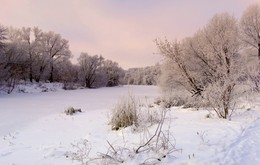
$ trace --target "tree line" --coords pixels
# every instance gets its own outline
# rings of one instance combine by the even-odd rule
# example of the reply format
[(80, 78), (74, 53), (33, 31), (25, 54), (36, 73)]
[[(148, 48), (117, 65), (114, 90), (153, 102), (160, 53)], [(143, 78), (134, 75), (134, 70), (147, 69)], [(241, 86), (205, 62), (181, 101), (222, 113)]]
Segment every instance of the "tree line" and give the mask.
[[(61, 35), (51, 31), (46, 32), (37, 27), (25, 27), (21, 28), (5, 27), (0, 24), (0, 88), (8, 88), (8, 93), (10, 93), (17, 83), (18, 83), (22, 80), (25, 82), (60, 82), (64, 83), (64, 89), (72, 89), (76, 83), (87, 88), (95, 88), (103, 86), (116, 86), (120, 84), (127, 84), (130, 75), (136, 75), (136, 73), (122, 69), (117, 62), (106, 59), (100, 55), (91, 55), (85, 52), (82, 52), (77, 60), (77, 64), (71, 63), (72, 54), (69, 48), (69, 41), (63, 38)], [(150, 85), (155, 85), (155, 81), (150, 78), (152, 82), (146, 82)], [(140, 73), (144, 76), (137, 75), (140, 77), (146, 76), (150, 73)], [(124, 77), (127, 72), (128, 77)], [(137, 70), (142, 70), (142, 68), (138, 68)]]
[(125, 72), (124, 80), (124, 84), (137, 85), (157, 85), (158, 82), (161, 74), (161, 65), (159, 64), (157, 64), (153, 66), (149, 66), (141, 68), (131, 68), (126, 71)]

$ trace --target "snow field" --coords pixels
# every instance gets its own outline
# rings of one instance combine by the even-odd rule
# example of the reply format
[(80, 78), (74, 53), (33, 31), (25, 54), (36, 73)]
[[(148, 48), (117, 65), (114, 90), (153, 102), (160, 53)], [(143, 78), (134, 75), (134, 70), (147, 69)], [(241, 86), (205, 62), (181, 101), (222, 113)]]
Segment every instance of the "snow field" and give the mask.
[[(65, 157), (68, 151), (75, 151), (75, 147), (71, 147), (87, 139), (90, 150), (89, 158), (96, 158), (101, 154), (106, 154), (110, 147), (108, 142), (116, 149), (122, 153), (125, 160), (124, 164), (138, 164), (150, 162), (164, 164), (234, 164), (259, 164), (260, 149), (260, 135), (259, 128), (260, 124), (259, 99), (251, 106), (251, 109), (239, 109), (235, 112), (231, 121), (217, 118), (206, 118), (208, 111), (189, 109), (183, 109), (180, 107), (175, 107), (168, 111), (162, 131), (169, 131), (171, 135), (171, 142), (176, 146), (176, 151), (168, 155), (159, 162), (157, 159), (161, 157), (164, 153), (142, 152), (135, 154), (133, 150), (145, 143), (155, 132), (157, 125), (145, 128), (143, 131), (133, 131), (133, 127), (122, 129), (118, 131), (111, 131), (111, 127), (109, 124), (109, 112), (121, 97), (126, 96), (130, 93), (144, 102), (150, 102), (160, 95), (159, 88), (151, 86), (124, 86), (123, 87), (92, 89), (86, 89), (70, 91), (62, 91), (42, 93), (33, 93), (2, 95), (0, 97), (0, 165), (32, 165), (37, 164), (42, 165), (63, 164), (63, 165), (80, 164), (81, 163)], [(68, 116), (63, 113), (65, 109), (70, 106), (82, 109), (83, 113), (77, 113), (72, 116)], [(103, 163), (100, 160), (89, 164)]]

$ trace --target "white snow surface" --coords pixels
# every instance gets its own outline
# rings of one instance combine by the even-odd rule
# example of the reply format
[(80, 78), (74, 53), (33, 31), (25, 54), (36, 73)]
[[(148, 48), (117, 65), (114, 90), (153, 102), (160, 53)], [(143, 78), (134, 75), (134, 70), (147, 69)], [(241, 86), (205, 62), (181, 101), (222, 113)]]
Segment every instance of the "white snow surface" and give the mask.
[[(78, 144), (86, 140), (90, 149), (89, 157), (95, 158), (102, 153), (106, 154), (109, 147), (108, 141), (115, 148), (121, 148), (125, 149), (126, 156), (123, 164), (164, 164), (168, 165), (172, 164), (183, 165), (246, 165), (244, 164), (256, 165), (260, 164), (260, 97), (256, 96), (256, 100), (249, 102), (245, 100), (240, 103), (242, 106), (235, 110), (231, 120), (220, 119), (216, 117), (210, 118), (206, 118), (208, 110), (185, 109), (178, 107), (171, 108), (167, 115), (163, 129), (168, 129), (173, 138), (169, 139), (175, 144), (176, 151), (168, 154), (159, 161), (157, 160), (161, 155), (158, 153), (141, 152), (137, 154), (133, 151), (146, 142), (144, 136), (152, 136), (158, 125), (153, 125), (147, 128), (143, 131), (133, 131), (133, 127), (122, 129), (118, 131), (112, 131), (109, 122), (110, 112), (121, 97), (125, 97), (130, 93), (139, 99), (142, 103), (152, 103), (154, 99), (160, 96), (160, 89), (154, 86), (125, 86), (109, 88), (89, 89), (82, 89), (69, 91), (61, 90), (61, 88), (56, 86), (55, 92), (39, 92), (39, 90), (34, 90), (26, 89), (29, 93), (0, 94), (0, 165), (77, 165), (82, 163), (66, 157), (67, 153), (75, 151), (73, 145)], [(65, 114), (64, 110), (70, 106), (77, 108), (81, 108), (82, 112), (71, 116)], [(101, 159), (96, 161), (90, 161), (89, 164), (105, 164)], [(153, 108), (159, 111), (159, 107)]]

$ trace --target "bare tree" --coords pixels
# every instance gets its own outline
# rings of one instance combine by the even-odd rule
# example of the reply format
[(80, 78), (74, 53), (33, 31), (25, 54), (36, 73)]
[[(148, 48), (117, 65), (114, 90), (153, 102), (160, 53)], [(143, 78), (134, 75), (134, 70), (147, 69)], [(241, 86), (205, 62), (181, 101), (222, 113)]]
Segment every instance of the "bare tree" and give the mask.
[(159, 52), (166, 58), (168, 64), (172, 64), (175, 71), (173, 74), (180, 73), (179, 77), (177, 81), (185, 87), (188, 91), (192, 93), (192, 96), (200, 96), (208, 101), (214, 109), (219, 117), (224, 118), (228, 117), (233, 97), (234, 87), (236, 84), (240, 73), (237, 64), (240, 59), (240, 57), (238, 53), (240, 49), (239, 37), (239, 33), (236, 19), (228, 14), (226, 13), (215, 15), (203, 29), (195, 34), (194, 37), (186, 39), (181, 42), (170, 42), (167, 40), (156, 40), (157, 46), (159, 48)]
[(242, 72), (243, 68), (239, 68), (238, 64), (242, 63), (239, 53), (241, 46), (239, 39), (239, 29), (237, 24), (237, 20), (232, 16), (226, 13), (218, 14), (213, 17), (203, 31), (202, 34), (201, 42), (196, 42), (201, 45), (198, 46), (201, 53), (194, 51), (195, 57), (198, 57), (203, 62), (206, 73), (203, 73), (203, 75), (207, 75), (205, 90), (206, 91), (204, 96), (210, 103), (213, 108), (216, 112), (219, 117), (224, 118), (228, 118), (230, 114), (230, 109), (232, 108), (234, 99), (234, 86), (238, 84), (238, 79)]
[(0, 26), (0, 67), (4, 65), (3, 62), (4, 60), (3, 55), (4, 57), (4, 52), (5, 42), (7, 38), (7, 29), (5, 28), (1, 25)]
[(103, 63), (102, 71), (103, 70), (104, 70), (106, 77), (106, 79), (105, 86), (109, 86), (110, 87), (119, 85), (120, 81), (120, 78), (122, 78), (124, 74), (123, 68), (119, 67), (118, 63), (114, 62), (110, 60), (105, 60)]
[(26, 63), (25, 52), (21, 49), (14, 43), (10, 43), (6, 44), (5, 52), (3, 56), (3, 64), (4, 64), (2, 68), (1, 73), (3, 76), (4, 84), (7, 85), (8, 89), (7, 93), (11, 93), (18, 81), (22, 79), (26, 79), (26, 75), (25, 75), (27, 68)]
[(6, 40), (7, 31), (6, 28), (4, 28), (1, 24), (0, 27), (0, 51), (3, 50), (5, 43), (4, 45), (4, 41)]
[(57, 34), (56, 34), (53, 32), (42, 33), (41, 46), (43, 49), (44, 54), (48, 56), (49, 57), (50, 71), (49, 81), (52, 82), (53, 82), (54, 67), (54, 63), (59, 59), (61, 58), (65, 58), (69, 59), (71, 56), (71, 51), (69, 50), (69, 46), (68, 41), (62, 38), (61, 35)]
[(187, 58), (184, 56), (186, 55), (184, 51), (182, 43), (177, 41), (171, 42), (166, 39), (163, 41), (159, 39), (157, 39), (156, 42), (157, 46), (159, 49), (160, 54), (165, 57), (166, 61), (167, 61), (173, 65), (174, 65), (174, 69), (176, 69), (176, 73), (180, 72), (182, 81), (178, 81), (194, 96), (197, 95), (201, 95), (201, 93), (203, 89), (200, 84), (196, 79), (195, 76), (197, 75), (192, 74), (189, 63), (188, 65), (187, 62)]
[(8, 42), (16, 45), (16, 47), (24, 52), (25, 60), (26, 58), (25, 64), (27, 67), (27, 71), (23, 74), (28, 74), (27, 76), (32, 83), (33, 80), (39, 81), (39, 77), (41, 77), (41, 75), (44, 69), (42, 68), (43, 64), (42, 59), (46, 59), (46, 53), (44, 53), (44, 48), (43, 50), (41, 42), (42, 40), (42, 32), (39, 28), (35, 27), (34, 28), (24, 27), (20, 29), (18, 29), (10, 27), (8, 31)]
[(36, 67), (38, 66), (39, 62), (37, 56), (42, 55), (40, 42), (42, 35), (42, 31), (38, 28), (37, 27), (31, 28), (27, 28), (23, 27), (19, 32), (20, 35), (18, 36), (20, 40), (22, 49), (26, 52), (27, 56), (27, 63), (29, 70), (29, 79), (31, 83), (34, 80), (32, 79), (36, 79)]
[(86, 53), (81, 53), (80, 57), (78, 59), (79, 67), (80, 65), (79, 74), (80, 78), (83, 80), (86, 88), (91, 88), (93, 87), (93, 83), (96, 81), (97, 75), (98, 70), (101, 68), (102, 62), (105, 59), (101, 56), (96, 55), (92, 56)]
[[(260, 68), (259, 64), (260, 58), (260, 8), (259, 4), (254, 4), (250, 6), (244, 11), (244, 12), (240, 20), (240, 27), (242, 36), (241, 38), (245, 46), (249, 48), (246, 53), (247, 60), (250, 60), (250, 54), (254, 54), (253, 55), (257, 54), (259, 59), (257, 63), (253, 61), (255, 61), (255, 59), (251, 60), (250, 65), (247, 65), (247, 75), (249, 79), (253, 82), (255, 86), (255, 90), (259, 91), (259, 87), (260, 77), (259, 72), (260, 74)], [(251, 52), (253, 53), (248, 53)]]
[[(6, 28), (4, 28), (1, 24), (0, 27), (0, 71), (1, 69), (0, 76), (0, 84), (4, 79), (5, 75), (4, 70), (5, 64), (6, 66), (5, 62), (4, 49), (5, 45), (5, 41), (7, 37), (7, 32)], [(1, 83), (0, 86), (2, 86)]]
[(242, 39), (244, 43), (248, 46), (252, 47), (258, 50), (258, 57), (260, 61), (260, 8), (259, 4), (255, 4), (248, 7), (243, 14), (240, 21), (240, 24), (242, 32)]
[(78, 82), (78, 65), (73, 65), (71, 61), (63, 58), (63, 59), (58, 60), (55, 65), (56, 66), (54, 72), (56, 73), (54, 79), (56, 81), (64, 83), (64, 88), (68, 87), (70, 85), (74, 85), (72, 84)]

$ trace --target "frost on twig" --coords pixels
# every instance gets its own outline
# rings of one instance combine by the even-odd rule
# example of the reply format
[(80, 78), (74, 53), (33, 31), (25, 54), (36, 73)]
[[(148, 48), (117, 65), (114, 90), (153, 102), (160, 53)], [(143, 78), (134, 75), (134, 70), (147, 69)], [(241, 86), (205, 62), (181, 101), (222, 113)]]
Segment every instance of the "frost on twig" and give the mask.
[[(136, 154), (143, 152), (147, 152), (151, 151), (155, 153), (157, 155), (155, 159), (155, 160), (160, 161), (164, 158), (166, 157), (166, 155), (170, 154), (176, 151), (180, 151), (175, 147), (175, 139), (171, 135), (169, 130), (171, 129), (169, 128), (165, 131), (162, 130), (166, 117), (167, 110), (165, 109), (164, 109), (161, 115), (161, 119), (157, 126), (157, 127), (153, 135), (149, 138), (148, 138), (146, 142), (138, 147), (135, 151)], [(154, 160), (154, 158), (148, 158), (146, 161)]]

